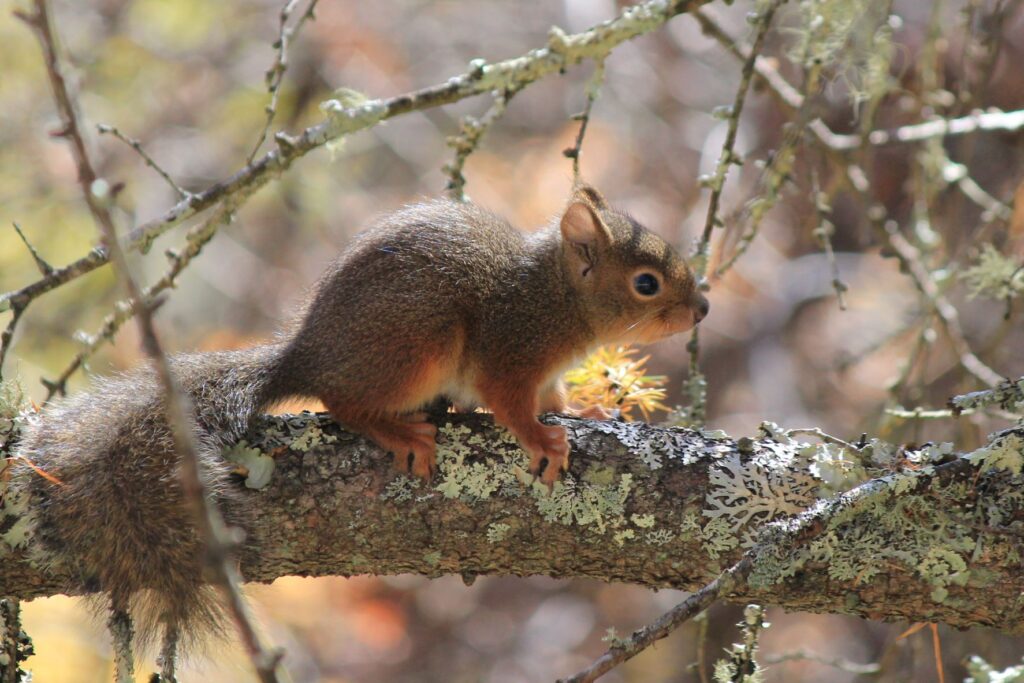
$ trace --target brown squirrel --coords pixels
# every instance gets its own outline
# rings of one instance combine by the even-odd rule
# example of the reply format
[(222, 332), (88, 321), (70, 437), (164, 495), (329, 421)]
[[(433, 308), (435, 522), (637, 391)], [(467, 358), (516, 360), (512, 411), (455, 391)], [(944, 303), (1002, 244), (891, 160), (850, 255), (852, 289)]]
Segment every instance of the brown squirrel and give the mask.
[[(537, 414), (567, 410), (560, 374), (596, 345), (617, 342), (652, 342), (692, 327), (708, 313), (708, 305), (686, 263), (673, 248), (628, 216), (609, 207), (596, 189), (578, 186), (559, 223), (526, 237), (504, 220), (472, 204), (440, 200), (409, 206), (389, 215), (355, 239), (324, 274), (298, 320), (276, 343), (235, 351), (177, 355), (171, 359), (173, 372), (195, 408), (194, 425), (206, 489), (230, 523), (246, 528), (248, 498), (235, 493), (220, 451), (244, 435), (257, 413), (289, 397), (318, 397), (338, 421), (393, 453), (397, 468), (427, 479), (435, 472), (435, 428), (419, 410), (441, 395), (461, 405), (485, 405), (531, 454), (530, 470), (551, 484), (568, 465), (569, 448), (564, 427), (542, 425)], [(180, 487), (171, 433), (163, 415), (160, 386), (151, 367), (142, 367), (50, 407), (24, 434), (18, 454), (60, 481), (58, 486), (23, 464), (16, 467), (11, 490), (30, 494), (35, 517), (34, 558), (79, 578), (73, 592), (105, 591), (115, 609), (132, 614), (140, 640), (153, 635), (158, 627), (190, 637), (218, 623), (216, 598), (203, 585), (202, 545)]]

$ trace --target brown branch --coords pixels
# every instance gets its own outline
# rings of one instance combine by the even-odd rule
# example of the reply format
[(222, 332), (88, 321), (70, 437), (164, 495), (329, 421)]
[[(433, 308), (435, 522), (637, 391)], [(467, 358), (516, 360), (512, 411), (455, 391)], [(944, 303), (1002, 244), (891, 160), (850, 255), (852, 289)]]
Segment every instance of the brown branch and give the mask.
[[(515, 474), (525, 457), (487, 415), (448, 415), (440, 433), (438, 478), (429, 486), (394, 472), (388, 457), (361, 438), (345, 432), (324, 416), (263, 418), (247, 439), (247, 447), (274, 454), (274, 470), (264, 490), (235, 490), (255, 516), (241, 569), (248, 580), (266, 582), (285, 575), (311, 576), (396, 573), (584, 577), (642, 585), (704, 591), (631, 640), (633, 654), (713, 599), (779, 605), (795, 610), (854, 614), (875, 619), (943, 622), (959, 627), (984, 625), (1014, 632), (1024, 631), (1024, 614), (1016, 604), (1024, 583), (1017, 561), (1024, 510), (1016, 494), (1022, 479), (997, 470), (999, 456), (1024, 458), (1024, 430), (1007, 431), (979, 450), (931, 468), (892, 472), (833, 498), (823, 488), (805, 513), (766, 526), (749, 512), (770, 500), (785, 501), (786, 478), (762, 489), (756, 483), (773, 472), (805, 478), (807, 444), (770, 438), (734, 440), (641, 425), (557, 418), (568, 427), (574, 453), (567, 478), (552, 493)], [(47, 574), (28, 561), (31, 547), (15, 551), (0, 562), (0, 593), (25, 598), (61, 592), (74, 583), (66, 576)], [(943, 575), (922, 569), (934, 550), (957, 554), (953, 546), (984, 546), (986, 553), (962, 556), (971, 580), (939, 584), (948, 594), (935, 597), (936, 583)], [(734, 475), (748, 492), (737, 499), (716, 537), (713, 504)], [(883, 573), (862, 581), (857, 566), (845, 578), (833, 569), (851, 559)], [(1000, 534), (988, 531), (990, 506), (976, 503), (981, 495), (998, 507)], [(828, 535), (837, 550), (818, 557), (811, 539)], [(759, 542), (747, 553), (739, 542), (747, 533), (757, 533)]]

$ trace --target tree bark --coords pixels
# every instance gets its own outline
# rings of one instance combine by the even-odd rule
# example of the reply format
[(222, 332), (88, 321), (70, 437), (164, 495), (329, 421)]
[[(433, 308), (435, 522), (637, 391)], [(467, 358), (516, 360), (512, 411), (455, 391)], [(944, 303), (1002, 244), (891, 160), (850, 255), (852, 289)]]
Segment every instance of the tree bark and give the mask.
[[(524, 471), (526, 457), (511, 438), (485, 415), (444, 415), (439, 440), (439, 473), (429, 485), (396, 472), (377, 448), (319, 415), (263, 417), (248, 441), (227, 454), (248, 467), (250, 490), (257, 518), (242, 570), (248, 581), (268, 582), (285, 575), (306, 576), (415, 573), (433, 577), (457, 573), (469, 581), (482, 574), (589, 578), (695, 591), (738, 560), (770, 519), (784, 519), (874, 475), (883, 475), (862, 504), (832, 510), (816, 537), (796, 547), (755, 555), (750, 580), (725, 597), (733, 601), (754, 601), (794, 610), (854, 614), (873, 619), (944, 622), (959, 627), (983, 626), (1024, 633), (1024, 551), (1024, 491), (1019, 470), (1024, 458), (1024, 426), (998, 433), (983, 449), (954, 455), (949, 447), (928, 446), (914, 452), (873, 443), (859, 449), (803, 443), (767, 427), (763, 438), (731, 440), (720, 434), (548, 416), (568, 428), (573, 454), (569, 472), (551, 493)], [(27, 549), (14, 550), (0, 564), (0, 595), (26, 599), (62, 592), (67, 577), (49, 574), (29, 563)], [(785, 533), (784, 522), (774, 524), (772, 534)]]

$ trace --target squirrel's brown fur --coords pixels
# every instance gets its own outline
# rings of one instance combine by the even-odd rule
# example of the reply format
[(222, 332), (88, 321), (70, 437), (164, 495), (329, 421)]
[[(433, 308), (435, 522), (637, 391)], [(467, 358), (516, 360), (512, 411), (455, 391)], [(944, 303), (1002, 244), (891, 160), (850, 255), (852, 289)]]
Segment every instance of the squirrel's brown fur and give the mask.
[[(319, 397), (341, 424), (364, 434), (394, 454), (398, 468), (426, 477), (434, 473), (435, 427), (414, 412), (442, 394), (462, 405), (486, 404), (532, 455), (530, 469), (552, 483), (569, 461), (565, 428), (540, 424), (538, 412), (566, 410), (559, 375), (597, 343), (653, 341), (690, 327), (707, 313), (707, 305), (685, 263), (671, 247), (625, 215), (610, 209), (595, 189), (579, 187), (559, 224), (526, 237), (495, 215), (473, 205), (440, 200), (411, 206), (389, 215), (357, 238), (326, 271), (298, 322), (277, 343), (238, 351), (180, 355), (172, 358), (172, 370), (196, 409), (194, 424), (208, 493), (231, 523), (246, 528), (246, 497), (234, 493), (219, 451), (245, 434), (254, 415), (291, 395)], [(49, 408), (25, 433), (19, 454), (63, 483), (57, 485), (21, 465), (12, 486), (30, 489), (35, 520), (36, 558), (71, 571), (81, 588), (108, 592), (114, 605), (128, 605), (143, 637), (160, 622), (190, 635), (216, 622), (218, 611), (202, 581), (202, 544), (182, 495), (170, 432), (162, 413), (159, 383), (150, 367), (143, 367)], [(250, 551), (258, 552), (258, 538), (251, 538)]]

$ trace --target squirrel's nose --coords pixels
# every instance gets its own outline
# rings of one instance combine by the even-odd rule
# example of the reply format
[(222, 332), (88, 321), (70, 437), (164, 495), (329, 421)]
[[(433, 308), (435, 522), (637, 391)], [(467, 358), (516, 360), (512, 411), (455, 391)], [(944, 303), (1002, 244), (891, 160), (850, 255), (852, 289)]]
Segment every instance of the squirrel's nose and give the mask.
[(698, 295), (698, 299), (694, 307), (694, 323), (696, 324), (703, 320), (708, 314), (710, 306), (709, 301), (702, 295)]

